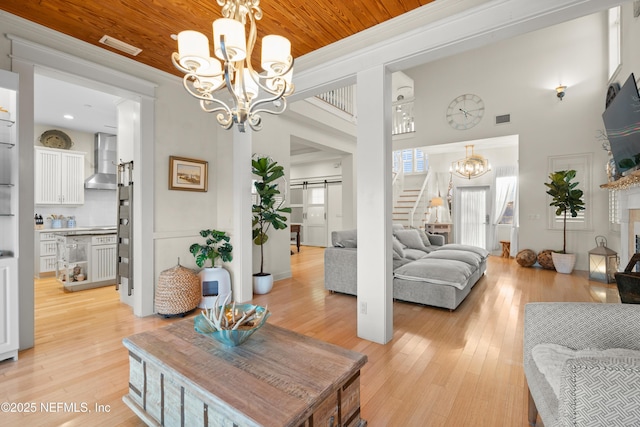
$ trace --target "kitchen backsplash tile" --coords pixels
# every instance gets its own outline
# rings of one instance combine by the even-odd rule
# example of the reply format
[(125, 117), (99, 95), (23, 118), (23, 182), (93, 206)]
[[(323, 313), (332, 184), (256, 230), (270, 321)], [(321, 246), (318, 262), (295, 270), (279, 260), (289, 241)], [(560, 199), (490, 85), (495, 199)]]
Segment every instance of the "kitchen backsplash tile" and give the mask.
[(35, 206), (35, 212), (41, 215), (45, 218), (45, 228), (51, 228), (51, 220), (46, 220), (51, 215), (62, 215), (66, 218), (70, 216), (75, 217), (77, 227), (115, 225), (117, 221), (117, 192), (114, 190), (95, 190), (85, 189), (85, 201), (84, 205), (76, 207), (64, 206)]

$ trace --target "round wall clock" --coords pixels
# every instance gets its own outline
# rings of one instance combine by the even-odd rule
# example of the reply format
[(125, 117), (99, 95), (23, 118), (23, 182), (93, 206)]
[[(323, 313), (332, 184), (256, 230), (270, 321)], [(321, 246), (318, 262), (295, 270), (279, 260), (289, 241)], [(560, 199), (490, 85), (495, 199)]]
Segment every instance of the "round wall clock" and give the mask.
[(472, 94), (465, 94), (459, 96), (452, 100), (447, 109), (446, 118), (448, 122), (453, 128), (462, 130), (469, 129), (478, 124), (481, 120), (484, 114), (484, 104), (482, 100), (479, 96)]

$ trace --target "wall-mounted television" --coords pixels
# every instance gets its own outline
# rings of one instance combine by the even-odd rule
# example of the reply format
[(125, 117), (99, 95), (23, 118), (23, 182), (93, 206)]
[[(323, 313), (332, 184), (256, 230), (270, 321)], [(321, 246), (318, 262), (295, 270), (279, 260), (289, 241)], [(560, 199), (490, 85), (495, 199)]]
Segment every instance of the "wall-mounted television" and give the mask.
[(612, 154), (619, 173), (640, 168), (640, 97), (635, 78), (632, 72), (615, 97), (608, 106), (602, 115)]

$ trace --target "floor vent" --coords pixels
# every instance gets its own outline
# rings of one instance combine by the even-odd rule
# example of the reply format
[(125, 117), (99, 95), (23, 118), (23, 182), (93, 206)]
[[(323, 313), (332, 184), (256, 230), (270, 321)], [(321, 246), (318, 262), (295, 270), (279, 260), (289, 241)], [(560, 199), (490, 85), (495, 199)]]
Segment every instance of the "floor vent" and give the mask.
[(142, 49), (136, 47), (107, 35), (105, 35), (98, 41), (101, 43), (108, 46), (126, 53), (130, 55), (135, 56), (142, 52)]
[(506, 115), (502, 115), (496, 116), (495, 121), (496, 124), (501, 124), (510, 123), (510, 114), (504, 114)]

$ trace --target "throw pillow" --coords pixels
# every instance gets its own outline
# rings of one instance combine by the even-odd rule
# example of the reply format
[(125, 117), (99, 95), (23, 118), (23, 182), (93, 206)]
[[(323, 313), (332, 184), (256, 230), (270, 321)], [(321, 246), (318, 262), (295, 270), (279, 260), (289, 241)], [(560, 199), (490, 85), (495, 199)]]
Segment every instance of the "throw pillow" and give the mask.
[(601, 350), (597, 349), (590, 349), (576, 350), (556, 344), (548, 343), (535, 345), (532, 350), (532, 357), (538, 369), (543, 375), (553, 390), (555, 395), (559, 398), (560, 394), (560, 387), (562, 370), (566, 362), (571, 359), (583, 357), (590, 357), (594, 358), (607, 357), (634, 358), (640, 358), (640, 351), (628, 349), (617, 348)]
[(357, 244), (356, 240), (352, 239), (348, 239), (337, 242), (335, 245), (336, 247), (345, 248), (357, 248)]
[(422, 229), (415, 229), (417, 230), (424, 245), (430, 252), (434, 248), (431, 248), (432, 244), (427, 233)]
[(397, 253), (397, 257), (404, 258), (404, 248), (401, 242), (394, 236), (393, 237), (393, 250), (396, 255)]
[(416, 249), (424, 251), (429, 251), (424, 244), (422, 239), (417, 229), (406, 229), (404, 230), (397, 230), (395, 233), (395, 237), (402, 243), (406, 246), (412, 249)]

